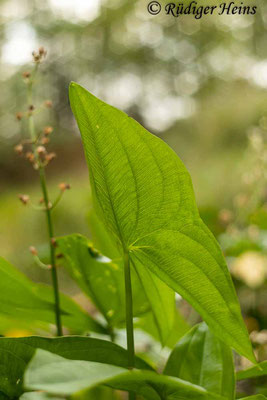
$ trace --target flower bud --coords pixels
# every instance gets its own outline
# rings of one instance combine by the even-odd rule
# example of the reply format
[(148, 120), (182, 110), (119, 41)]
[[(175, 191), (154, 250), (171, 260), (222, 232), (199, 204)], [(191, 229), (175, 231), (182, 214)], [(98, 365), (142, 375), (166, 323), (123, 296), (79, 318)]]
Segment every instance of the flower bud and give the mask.
[(46, 100), (44, 103), (45, 107), (50, 108), (52, 108), (52, 101), (50, 100)]
[(48, 137), (45, 137), (41, 138), (40, 142), (44, 145), (48, 144), (50, 140), (49, 139)]
[(19, 122), (23, 117), (23, 113), (21, 112), (17, 112), (16, 114), (16, 118)]
[(31, 73), (27, 71), (26, 71), (24, 72), (23, 72), (22, 76), (24, 76), (22, 77), (26, 79), (29, 78), (31, 75)]
[(57, 247), (57, 243), (55, 238), (51, 238), (51, 244), (54, 245), (52, 246), (56, 248)]
[(34, 105), (29, 105), (28, 109), (29, 111), (33, 111), (35, 109)]
[(29, 200), (29, 196), (25, 194), (21, 194), (18, 196), (20, 201), (24, 204), (26, 204), (24, 205), (28, 204)]
[(32, 163), (33, 161), (34, 163), (35, 158), (33, 153), (31, 152), (27, 152), (25, 156), (28, 161)]
[(20, 155), (23, 153), (23, 145), (21, 144), (19, 144), (15, 146), (14, 149), (15, 152)]
[(61, 182), (58, 186), (61, 191), (64, 192), (65, 190), (69, 190), (71, 188), (70, 184), (62, 183)]
[(48, 136), (49, 135), (53, 132), (53, 128), (50, 126), (46, 126), (43, 130), (44, 135)]
[(55, 157), (56, 159), (56, 153), (52, 152), (50, 153), (48, 153), (45, 157), (45, 159), (47, 162), (48, 163), (54, 159)]
[(36, 150), (39, 155), (43, 155), (46, 154), (46, 148), (43, 146), (38, 146)]
[(30, 246), (29, 249), (32, 255), (37, 256), (38, 254), (37, 250), (34, 246)]

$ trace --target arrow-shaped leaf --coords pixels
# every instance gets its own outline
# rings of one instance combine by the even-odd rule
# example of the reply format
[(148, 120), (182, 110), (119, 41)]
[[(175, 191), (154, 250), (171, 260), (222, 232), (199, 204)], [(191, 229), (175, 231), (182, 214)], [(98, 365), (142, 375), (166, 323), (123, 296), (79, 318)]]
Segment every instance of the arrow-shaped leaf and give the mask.
[(122, 112), (102, 102), (79, 85), (72, 83), (70, 87), (70, 96), (71, 106), (80, 128), (89, 170), (93, 195), (96, 209), (122, 251), (130, 253), (130, 258), (137, 268), (147, 268), (174, 290), (188, 300), (203, 317), (215, 334), (243, 355), (255, 362), (247, 331), (243, 321), (231, 278), (221, 251), (216, 241), (200, 218), (195, 202), (190, 176), (180, 159), (163, 141), (152, 135), (135, 121)]

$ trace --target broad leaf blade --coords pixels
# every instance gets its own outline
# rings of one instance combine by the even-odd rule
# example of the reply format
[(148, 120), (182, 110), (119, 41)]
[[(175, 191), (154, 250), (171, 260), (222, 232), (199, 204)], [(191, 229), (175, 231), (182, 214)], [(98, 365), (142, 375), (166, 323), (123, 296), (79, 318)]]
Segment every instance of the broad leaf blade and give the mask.
[[(54, 296), (52, 288), (44, 285), (34, 283), (7, 261), (0, 257), (0, 312), (7, 317), (24, 320), (40, 321), (55, 324), (54, 300)], [(105, 329), (89, 315), (84, 312), (72, 299), (62, 293), (60, 296), (61, 304), (62, 321), (64, 326), (68, 327), (71, 331), (77, 333), (92, 330), (99, 333), (106, 333)]]
[(203, 387), (209, 391), (225, 397), (228, 399), (234, 399), (235, 389), (235, 376), (232, 351), (214, 336), (209, 330), (206, 324), (203, 323), (191, 329), (178, 343), (168, 359), (164, 372), (167, 375), (175, 376), (184, 380), (186, 380)]
[(241, 380), (245, 379), (254, 378), (267, 375), (267, 361), (264, 361), (260, 363), (259, 362), (258, 366), (252, 367), (242, 371), (238, 371), (236, 375), (237, 380)]
[[(80, 360), (91, 361), (119, 366), (126, 368), (128, 364), (128, 360), (127, 351), (121, 347), (113, 343), (106, 341), (92, 338), (75, 336), (71, 337), (54, 338), (34, 337), (22, 338), (0, 338), (0, 353), (1, 365), (0, 388), (0, 392), (4, 393), (11, 398), (19, 396), (22, 392), (22, 379), (27, 365), (33, 356), (37, 348), (45, 350), (63, 356), (68, 359), (75, 360)], [(137, 368), (148, 369), (152, 368), (137, 356), (135, 362)]]
[(206, 321), (214, 332), (230, 346), (249, 359), (255, 361), (247, 331), (243, 322), (238, 302), (227, 266), (216, 241), (201, 220), (196, 205), (190, 176), (180, 159), (164, 142), (151, 134), (135, 121), (122, 112), (100, 101), (79, 85), (72, 83), (70, 87), (70, 98), (71, 106), (78, 123), (81, 133), (89, 170), (94, 201), (96, 209), (117, 243), (126, 251), (130, 251), (130, 257), (138, 267), (147, 268), (190, 302)]
[[(56, 239), (59, 247), (59, 251), (63, 254), (64, 258), (63, 262), (65, 267), (70, 275), (84, 292), (88, 295), (98, 309), (104, 316), (110, 325), (118, 325), (125, 321), (124, 290), (124, 280), (122, 263), (118, 260), (114, 262), (108, 258), (101, 255), (98, 251), (94, 249), (92, 243), (85, 237), (79, 234), (73, 234)], [(148, 305), (137, 276), (133, 276), (133, 282), (134, 312), (135, 316), (142, 314), (148, 310)]]
[(71, 361), (47, 352), (43, 350), (38, 350), (30, 363), (25, 375), (25, 387), (32, 390), (42, 390), (55, 395), (69, 396), (79, 392), (88, 390), (95, 386), (104, 384), (110, 387), (121, 390), (132, 391), (143, 396), (147, 399), (154, 400), (159, 400), (163, 398), (166, 400), (185, 400), (192, 397), (195, 400), (226, 399), (213, 393), (208, 392), (204, 389), (200, 387), (176, 378), (159, 375), (154, 372), (137, 370), (131, 371), (112, 365), (81, 361)]

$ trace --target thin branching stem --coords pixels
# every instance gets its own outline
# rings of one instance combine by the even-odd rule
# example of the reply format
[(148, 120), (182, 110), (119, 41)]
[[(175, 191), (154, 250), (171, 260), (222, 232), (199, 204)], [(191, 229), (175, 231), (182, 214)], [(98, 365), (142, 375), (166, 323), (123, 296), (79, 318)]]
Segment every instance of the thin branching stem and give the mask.
[[(55, 248), (52, 242), (54, 235), (54, 230), (50, 204), (48, 191), (47, 187), (45, 174), (45, 170), (41, 162), (38, 162), (38, 168), (42, 192), (44, 201), (47, 223), (49, 240), (50, 252), (50, 256), (51, 272), (54, 295), (55, 313), (57, 332), (57, 336), (62, 336), (62, 329), (60, 309), (60, 300), (57, 274)], [(37, 145), (37, 138), (35, 130), (34, 121), (33, 115), (30, 113), (28, 117), (29, 125), (29, 129), (31, 137), (33, 151), (37, 159), (39, 159), (36, 149)], [(36, 64), (30, 80), (28, 84), (28, 107), (32, 106), (32, 89), (34, 81), (38, 68), (38, 64)]]

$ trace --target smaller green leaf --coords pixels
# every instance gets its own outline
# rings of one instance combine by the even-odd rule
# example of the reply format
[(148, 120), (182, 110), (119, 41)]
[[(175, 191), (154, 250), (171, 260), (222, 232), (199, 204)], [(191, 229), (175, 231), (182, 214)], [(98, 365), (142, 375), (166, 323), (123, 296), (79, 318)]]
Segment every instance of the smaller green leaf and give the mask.
[[(1, 364), (0, 387), (0, 391), (12, 398), (18, 396), (22, 393), (22, 379), (27, 365), (38, 348), (63, 356), (68, 359), (77, 360), (94, 361), (94, 362), (117, 365), (126, 368), (128, 364), (128, 358), (127, 351), (123, 348), (113, 343), (103, 340), (86, 337), (73, 336), (69, 337), (51, 338), (33, 336), (22, 338), (0, 338), (0, 354)], [(148, 369), (152, 368), (138, 357), (136, 357), (135, 364), (137, 368)]]
[(191, 398), (195, 400), (226, 400), (225, 397), (219, 396), (191, 383), (172, 377), (160, 375), (152, 371), (138, 370), (129, 371), (124, 368), (111, 365), (92, 362), (67, 360), (61, 357), (43, 350), (38, 350), (29, 365), (24, 378), (24, 383), (26, 388), (32, 390), (43, 390), (51, 394), (65, 396), (72, 396), (76, 394), (85, 393), (93, 387), (103, 384), (119, 390), (132, 391), (143, 396), (145, 399), (152, 400), (187, 400)]
[[(122, 263), (118, 258), (117, 263), (102, 255), (93, 247), (92, 243), (85, 237), (79, 234), (73, 234), (56, 239), (59, 249), (64, 257), (64, 266), (72, 278), (92, 301), (98, 309), (104, 316), (110, 325), (118, 325), (125, 321), (124, 278), (123, 267)], [(137, 316), (147, 311), (148, 305), (138, 278), (135, 273), (132, 280), (134, 304), (134, 315)]]
[(165, 374), (178, 377), (203, 387), (212, 392), (230, 399), (234, 399), (235, 385), (235, 377), (232, 353), (231, 349), (213, 335), (210, 331), (205, 323), (202, 323), (193, 327), (178, 343), (168, 359), (164, 372)]
[(247, 396), (249, 397), (242, 398), (239, 400), (266, 400), (267, 398), (266, 396), (265, 398), (265, 396), (261, 394), (256, 394), (258, 395)]
[(20, 396), (19, 400), (62, 400), (62, 397), (58, 397), (52, 396), (44, 392), (27, 392)]
[(257, 365), (242, 371), (238, 371), (236, 375), (237, 381), (251, 378), (254, 378), (267, 375), (267, 360), (262, 362)]
[[(54, 298), (53, 288), (43, 285), (34, 283), (7, 261), (0, 257), (0, 312), (5, 316), (19, 320), (28, 320), (45, 322), (55, 324)], [(85, 331), (94, 331), (100, 333), (107, 333), (106, 329), (89, 315), (82, 310), (71, 298), (61, 293), (60, 298), (60, 303), (63, 325), (70, 329), (72, 332), (81, 333)]]

